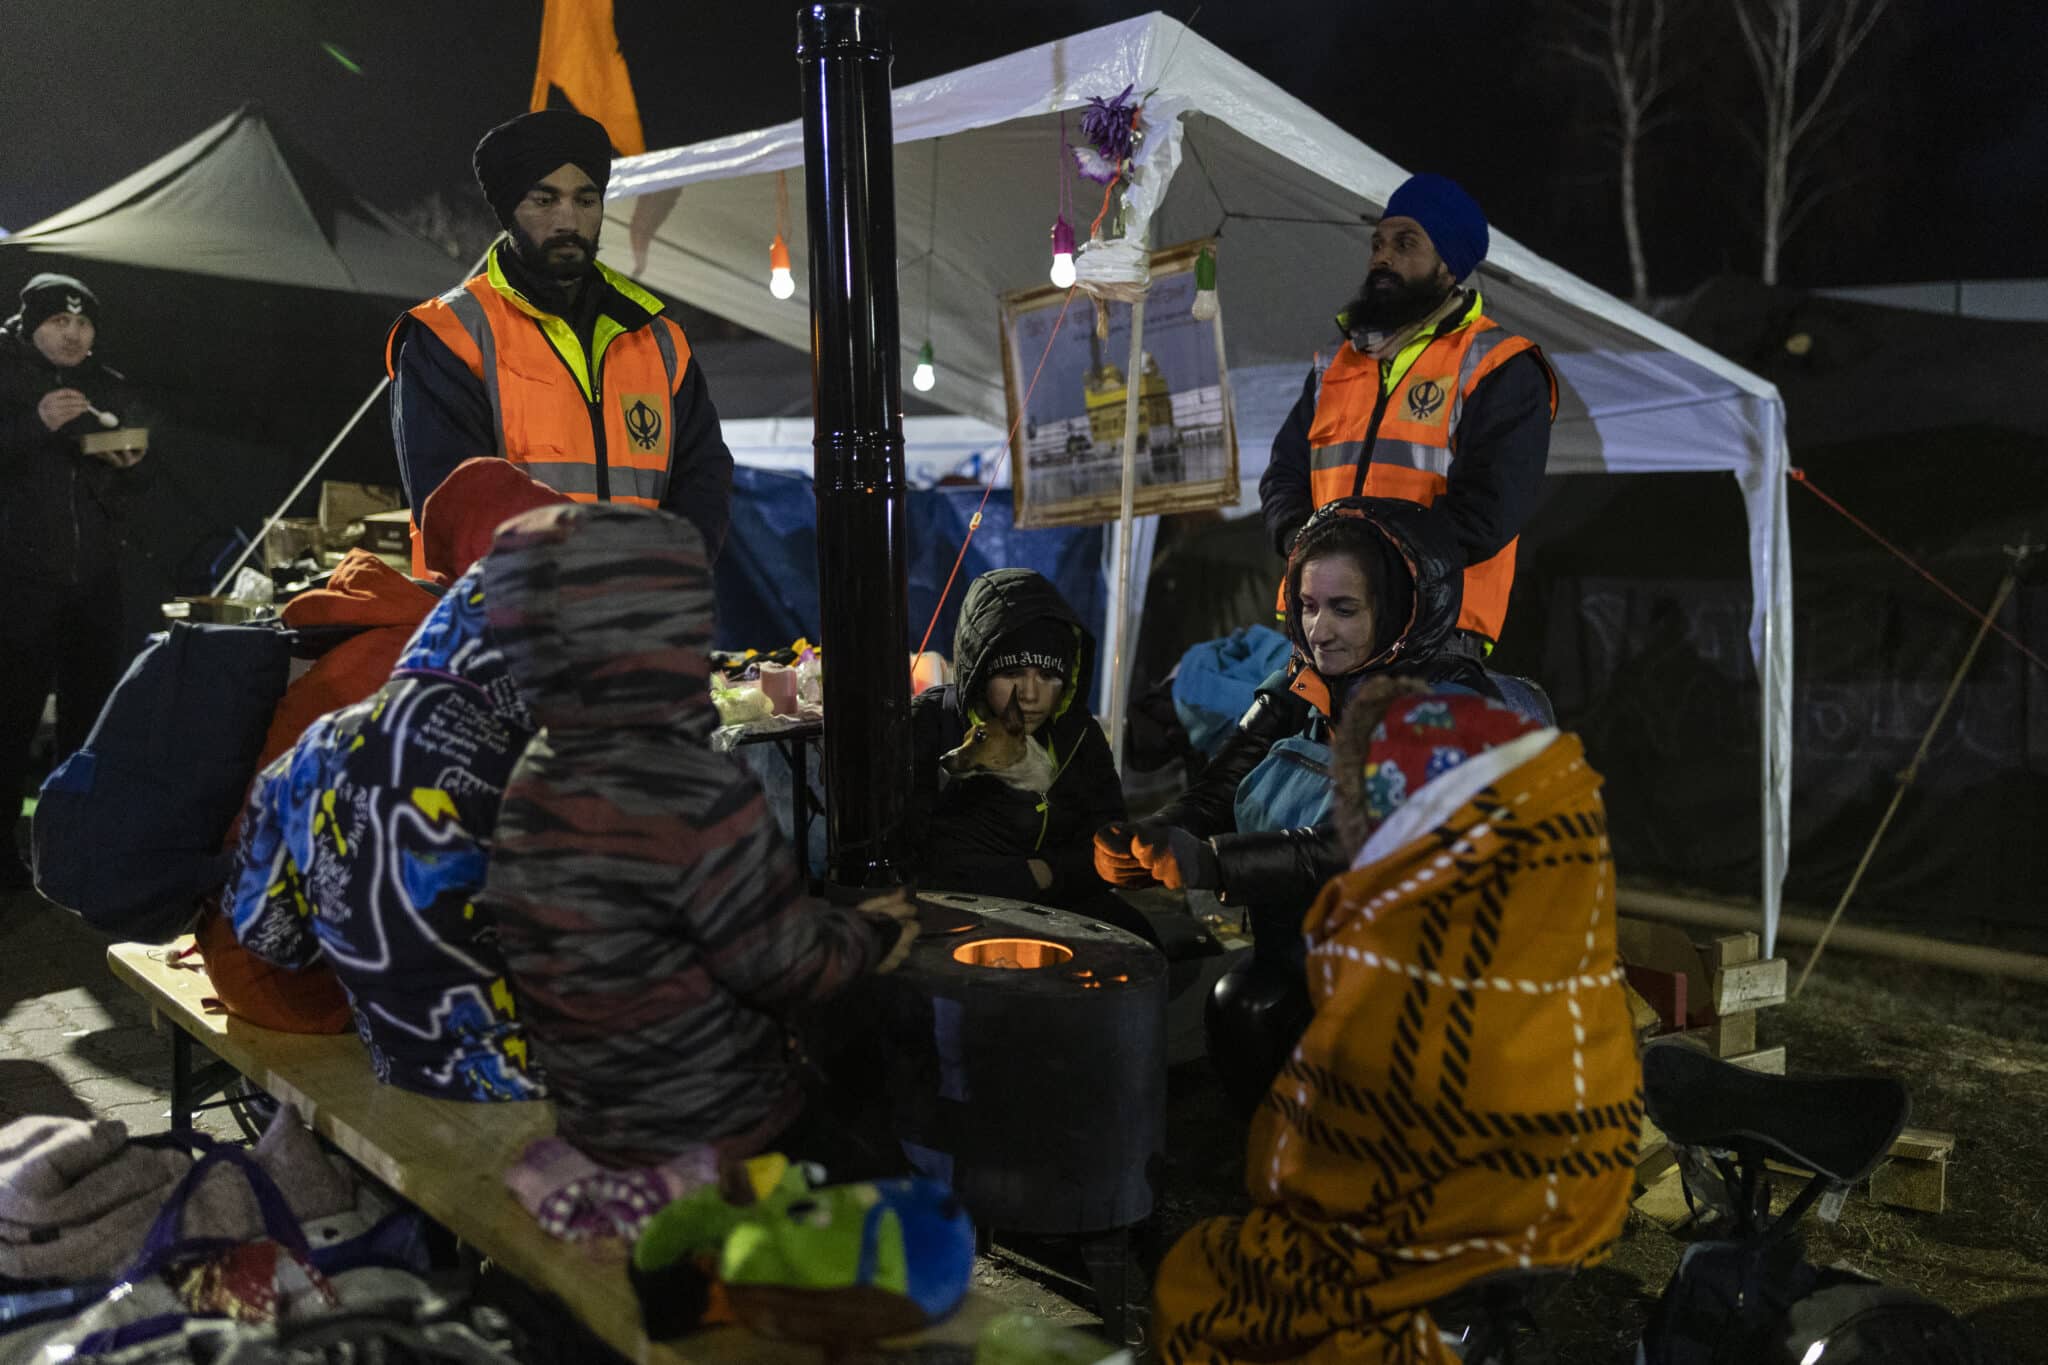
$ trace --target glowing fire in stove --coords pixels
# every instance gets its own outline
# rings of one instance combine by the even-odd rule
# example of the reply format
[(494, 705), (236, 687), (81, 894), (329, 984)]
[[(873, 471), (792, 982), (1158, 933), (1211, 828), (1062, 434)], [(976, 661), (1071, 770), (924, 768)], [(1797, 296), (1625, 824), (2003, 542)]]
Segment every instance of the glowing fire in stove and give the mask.
[(1057, 966), (1073, 959), (1073, 950), (1055, 942), (1028, 938), (990, 938), (963, 944), (953, 952), (954, 959), (962, 964), (1003, 969), (1037, 969)]

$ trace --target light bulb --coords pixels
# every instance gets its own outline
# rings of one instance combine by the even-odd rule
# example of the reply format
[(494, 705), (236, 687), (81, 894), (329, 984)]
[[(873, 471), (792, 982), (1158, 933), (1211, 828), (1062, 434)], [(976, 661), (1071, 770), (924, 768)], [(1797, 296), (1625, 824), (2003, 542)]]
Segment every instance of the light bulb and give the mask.
[(1061, 214), (1051, 231), (1053, 257), (1049, 275), (1052, 284), (1060, 289), (1070, 288), (1076, 281), (1076, 271), (1073, 260), (1075, 245), (1073, 230)]
[(928, 339), (920, 349), (912, 378), (913, 387), (921, 392), (929, 392), (934, 388), (936, 380), (934, 365), (934, 353), (932, 344)]
[(787, 299), (793, 296), (796, 288), (792, 273), (789, 251), (783, 236), (778, 232), (771, 243), (770, 254), (771, 269), (769, 287), (772, 296), (778, 299)]

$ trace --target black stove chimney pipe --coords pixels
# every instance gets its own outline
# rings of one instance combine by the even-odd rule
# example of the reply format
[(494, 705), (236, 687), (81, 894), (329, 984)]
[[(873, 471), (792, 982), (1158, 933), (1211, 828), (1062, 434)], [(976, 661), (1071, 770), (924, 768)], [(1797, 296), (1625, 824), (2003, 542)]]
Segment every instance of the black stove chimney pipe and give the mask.
[(815, 481), (826, 725), (823, 740), (829, 880), (845, 887), (887, 886), (902, 881), (905, 816), (912, 775), (907, 614), (907, 550), (890, 89), (892, 54), (881, 9), (857, 3), (814, 3), (798, 14), (812, 320)]

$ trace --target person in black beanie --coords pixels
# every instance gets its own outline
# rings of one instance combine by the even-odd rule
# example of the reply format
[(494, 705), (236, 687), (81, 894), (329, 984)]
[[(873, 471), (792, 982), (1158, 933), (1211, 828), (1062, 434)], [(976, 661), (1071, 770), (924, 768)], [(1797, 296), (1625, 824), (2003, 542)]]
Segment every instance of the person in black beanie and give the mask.
[(613, 146), (601, 123), (568, 110), (545, 110), (517, 117), (486, 132), (473, 154), (475, 177), (506, 234), (488, 254), (486, 271), (400, 317), (387, 340), (387, 367), (394, 380), (390, 407), (401, 472), (415, 520), (415, 573), (422, 572), (416, 525), (427, 496), (464, 460), (483, 455), (508, 459), (539, 481), (579, 501), (615, 501), (668, 510), (694, 522), (715, 559), (729, 519), (732, 461), (701, 369), (681, 328), (654, 295), (596, 259)]
[[(1086, 704), (1095, 644), (1075, 613), (1048, 579), (1029, 569), (1006, 568), (985, 573), (970, 584), (963, 598), (952, 659), (956, 682), (927, 689), (912, 702), (913, 785), (910, 820), (918, 885), (927, 889), (970, 891), (1083, 911), (1151, 937), (1142, 917), (1124, 907), (1094, 872), (1091, 840), (1096, 827), (1125, 816), (1123, 792), (1105, 737)], [(984, 773), (947, 774), (941, 757), (960, 748), (977, 725), (994, 723), (1013, 707), (1049, 782), (1040, 793)]]
[[(119, 560), (121, 511), (133, 494), (146, 436), (123, 377), (95, 356), (101, 302), (83, 281), (64, 275), (43, 272), (21, 288), (18, 311), (0, 325), (0, 572), (16, 590), (0, 623), (0, 801), (8, 802), (5, 829), (12, 830), (21, 799), (30, 790), (30, 752), (48, 694), (56, 690), (58, 758), (80, 746), (123, 667), (123, 621)], [(0, 847), (0, 890), (26, 887), (30, 876), (11, 841)]]

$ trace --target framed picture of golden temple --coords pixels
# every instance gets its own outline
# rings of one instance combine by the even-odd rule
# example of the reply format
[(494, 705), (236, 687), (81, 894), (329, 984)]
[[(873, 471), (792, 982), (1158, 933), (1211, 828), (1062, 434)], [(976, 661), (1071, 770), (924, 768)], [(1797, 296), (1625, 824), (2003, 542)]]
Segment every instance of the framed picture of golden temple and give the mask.
[[(1195, 241), (1154, 252), (1142, 324), (1140, 373), (1129, 375), (1133, 307), (1121, 302), (1106, 303), (1107, 336), (1097, 329), (1097, 304), (1081, 292), (1058, 323), (1066, 291), (1049, 285), (1005, 294), (1001, 300), (1003, 361), (1013, 438), (1010, 452), (1015, 525), (1029, 528), (1087, 524), (1115, 519), (1120, 514), (1125, 422), (1131, 383), (1139, 386), (1134, 509), (1140, 515), (1232, 506), (1239, 498), (1237, 447), (1230, 406), (1220, 310), (1205, 318), (1195, 316), (1197, 260), (1213, 241)], [(1044, 356), (1035, 389), (1031, 377)]]

